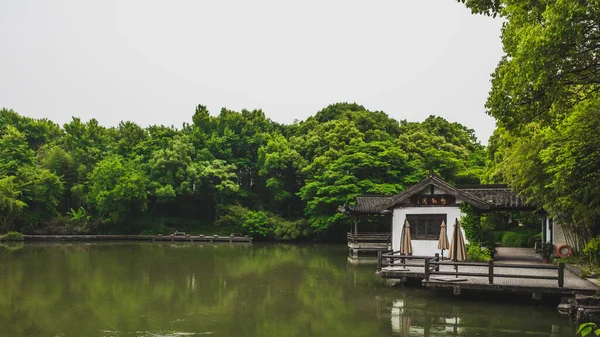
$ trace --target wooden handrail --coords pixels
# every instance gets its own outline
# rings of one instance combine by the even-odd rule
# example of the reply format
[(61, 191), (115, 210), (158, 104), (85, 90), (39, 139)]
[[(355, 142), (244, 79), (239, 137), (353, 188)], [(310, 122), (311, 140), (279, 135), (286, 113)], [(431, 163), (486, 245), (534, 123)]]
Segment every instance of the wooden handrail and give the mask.
[(347, 234), (347, 240), (352, 243), (361, 242), (378, 242), (391, 244), (391, 233), (359, 233), (357, 234), (349, 232)]
[(383, 257), (397, 259), (406, 259), (419, 260), (432, 259), (435, 257), (429, 256), (418, 256), (408, 255), (388, 254), (383, 254)]
[[(384, 266), (392, 266), (415, 267), (423, 267), (423, 264), (407, 263), (406, 260), (424, 260), (425, 265), (430, 261), (439, 261), (439, 254), (435, 254), (435, 257), (427, 256), (398, 255), (392, 254), (385, 254), (381, 252), (378, 252), (377, 271), (380, 272)], [(432, 269), (438, 269), (438, 266), (433, 266)], [(400, 260), (400, 262), (396, 263), (397, 260)], [(430, 267), (426, 267), (427, 270)]]
[[(501, 278), (527, 279), (548, 280), (557, 280), (559, 288), (564, 287), (564, 263), (559, 263), (558, 266), (543, 266), (533, 265), (511, 264), (496, 264), (492, 259), (487, 263), (461, 262), (456, 262), (448, 261), (442, 262), (426, 260), (426, 265), (425, 270), (426, 280), (429, 280), (430, 275), (444, 275), (455, 276), (488, 277), (489, 284), (494, 284), (494, 278)], [(516, 268), (527, 269), (550, 270), (557, 270), (557, 276), (537, 275), (525, 275), (498, 273), (494, 268)], [(469, 266), (488, 267), (488, 273), (464, 272), (459, 272), (459, 266)], [(455, 272), (447, 271), (432, 270), (435, 266), (439, 267), (441, 265), (455, 266)]]

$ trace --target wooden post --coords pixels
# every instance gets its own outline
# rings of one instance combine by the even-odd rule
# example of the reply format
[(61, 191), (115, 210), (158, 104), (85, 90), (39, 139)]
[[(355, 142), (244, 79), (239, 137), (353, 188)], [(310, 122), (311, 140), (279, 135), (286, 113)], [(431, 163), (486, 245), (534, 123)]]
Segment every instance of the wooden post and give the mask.
[(425, 261), (425, 280), (429, 281), (430, 271), (430, 262), (429, 258), (426, 258)]
[[(440, 256), (439, 253), (435, 253), (434, 257), (434, 261), (437, 262), (441, 261), (440, 260)], [(439, 271), (439, 264), (436, 264), (435, 267), (435, 271)]]
[(564, 262), (559, 262), (558, 267), (558, 287), (561, 288), (564, 286)]
[(488, 261), (489, 265), (489, 270), (488, 272), (489, 284), (493, 284), (494, 278), (494, 260), (492, 259)]
[(380, 272), (382, 269), (382, 252), (380, 251), (378, 251), (377, 267), (377, 271)]

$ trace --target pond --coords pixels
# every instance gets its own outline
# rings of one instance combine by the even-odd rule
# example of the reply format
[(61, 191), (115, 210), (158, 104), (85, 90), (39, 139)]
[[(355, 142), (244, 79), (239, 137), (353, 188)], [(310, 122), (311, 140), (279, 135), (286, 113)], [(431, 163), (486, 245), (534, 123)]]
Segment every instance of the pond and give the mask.
[(354, 265), (348, 262), (346, 246), (340, 245), (230, 244), (102, 243), (88, 244), (29, 244), (18, 246), (0, 246), (0, 336), (271, 336), (574, 336), (575, 327), (552, 307), (540, 307), (534, 303), (511, 304), (469, 299), (448, 294), (430, 292), (417, 287), (391, 287), (374, 274), (375, 265)]

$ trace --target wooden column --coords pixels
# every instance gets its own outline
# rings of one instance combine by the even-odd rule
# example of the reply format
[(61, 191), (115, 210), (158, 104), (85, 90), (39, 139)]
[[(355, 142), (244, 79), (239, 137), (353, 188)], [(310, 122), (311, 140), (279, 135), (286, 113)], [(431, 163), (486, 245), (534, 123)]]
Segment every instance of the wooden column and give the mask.
[(564, 266), (565, 266), (564, 262), (559, 262), (558, 267), (558, 284), (559, 288), (562, 288), (564, 285)]

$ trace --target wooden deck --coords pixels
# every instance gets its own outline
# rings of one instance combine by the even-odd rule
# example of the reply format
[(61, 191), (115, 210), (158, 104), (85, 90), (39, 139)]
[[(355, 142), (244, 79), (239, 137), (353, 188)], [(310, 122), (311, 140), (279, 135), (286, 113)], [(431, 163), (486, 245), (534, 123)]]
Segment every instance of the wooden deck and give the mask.
[(98, 235), (24, 235), (25, 242), (83, 242), (122, 241), (171, 242), (195, 242), (218, 243), (252, 243), (252, 238), (245, 236), (238, 236), (232, 235), (228, 236), (210, 235), (187, 235), (182, 235)]
[[(496, 261), (485, 263), (455, 262), (436, 260), (430, 257), (398, 257), (398, 254), (381, 254), (381, 261), (379, 258), (377, 274), (384, 278), (404, 280), (411, 279), (420, 280), (423, 286), (432, 289), (450, 289), (456, 294), (460, 294), (462, 290), (533, 294), (534, 298), (541, 298), (543, 294), (572, 295), (578, 294), (595, 295), (599, 290), (597, 285), (579, 277), (565, 269), (563, 265), (555, 266), (538, 262), (533, 255), (529, 254), (527, 259), (520, 259), (517, 254), (515, 259), (511, 259), (509, 255), (505, 254)], [(397, 256), (390, 259), (389, 255)]]

